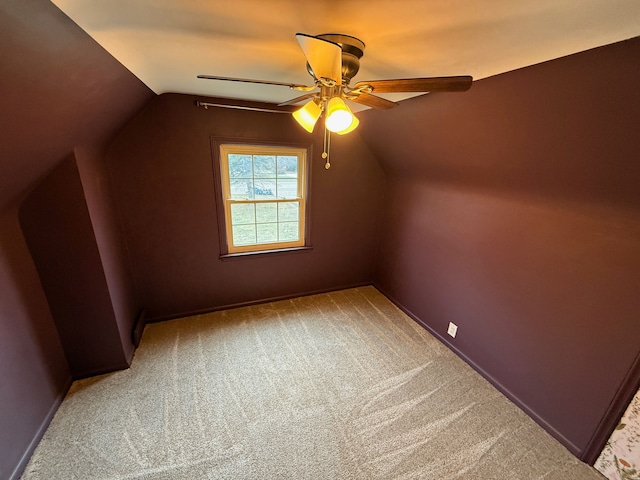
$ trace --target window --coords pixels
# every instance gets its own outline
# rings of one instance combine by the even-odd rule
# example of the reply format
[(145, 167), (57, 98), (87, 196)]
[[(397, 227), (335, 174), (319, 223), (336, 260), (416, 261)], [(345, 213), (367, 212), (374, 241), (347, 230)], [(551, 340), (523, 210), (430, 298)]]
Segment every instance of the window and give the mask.
[(301, 247), (305, 245), (306, 158), (307, 152), (305, 148), (258, 145), (221, 144), (220, 149), (220, 164), (227, 247), (229, 254)]

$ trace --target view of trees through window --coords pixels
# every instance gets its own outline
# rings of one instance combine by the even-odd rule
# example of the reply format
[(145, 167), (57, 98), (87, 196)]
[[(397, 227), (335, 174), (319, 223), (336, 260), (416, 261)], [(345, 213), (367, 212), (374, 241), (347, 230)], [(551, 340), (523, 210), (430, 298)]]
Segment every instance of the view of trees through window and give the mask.
[(299, 155), (279, 154), (232, 153), (228, 151), (225, 162), (227, 167), (226, 186), (227, 220), (230, 224), (231, 247), (240, 247), (253, 245), (298, 242), (302, 240), (301, 225), (301, 205), (302, 197), (300, 177), (301, 164)]

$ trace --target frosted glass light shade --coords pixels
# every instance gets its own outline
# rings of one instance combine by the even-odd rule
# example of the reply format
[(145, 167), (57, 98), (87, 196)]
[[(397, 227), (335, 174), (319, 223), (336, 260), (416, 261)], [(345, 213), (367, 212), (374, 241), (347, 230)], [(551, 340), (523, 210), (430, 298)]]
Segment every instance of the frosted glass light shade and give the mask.
[(336, 132), (337, 134), (342, 135), (349, 133), (354, 130), (356, 129), (359, 124), (359, 119), (354, 115), (352, 115), (352, 121), (350, 125), (346, 128), (342, 130)]
[(309, 100), (303, 107), (296, 111), (292, 114), (295, 120), (306, 130), (310, 133), (312, 133), (315, 125), (320, 116), (323, 110), (316, 104), (314, 100)]
[(327, 104), (327, 111), (325, 125), (327, 129), (333, 132), (340, 132), (349, 128), (352, 124), (355, 117), (353, 115), (343, 100), (338, 97), (332, 97)]

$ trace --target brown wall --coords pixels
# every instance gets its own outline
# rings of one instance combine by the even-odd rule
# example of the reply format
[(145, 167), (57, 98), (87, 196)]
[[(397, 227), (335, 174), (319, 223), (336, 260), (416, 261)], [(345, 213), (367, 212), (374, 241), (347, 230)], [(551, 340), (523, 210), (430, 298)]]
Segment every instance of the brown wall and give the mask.
[(141, 106), (154, 95), (151, 91), (48, 0), (3, 0), (0, 6), (0, 89), (2, 93), (2, 113), (0, 120), (0, 205), (4, 205), (21, 194), (40, 180), (62, 159), (77, 147), (102, 147)]
[[(395, 110), (362, 114), (362, 135), (387, 172), (388, 182), (375, 284), (495, 383), (575, 453), (586, 459), (592, 438), (639, 352), (640, 272), (640, 140), (637, 130), (640, 107), (640, 38), (475, 82), (465, 94), (433, 94), (406, 101)], [(450, 320), (460, 327), (454, 340), (445, 333)]]
[[(123, 258), (118, 258), (122, 243), (119, 231), (101, 228), (113, 221), (113, 210), (106, 187), (102, 152), (112, 136), (152, 96), (152, 92), (47, 0), (3, 0), (0, 4), (0, 89), (1, 95), (0, 136), (0, 479), (17, 478), (69, 385), (70, 373), (40, 280), (18, 222), (18, 210), (21, 200), (65, 158), (75, 150), (86, 200), (102, 262), (114, 311), (120, 330), (129, 328), (136, 309), (131, 306), (133, 292), (122, 272)], [(69, 279), (60, 276), (62, 284)]]
[(110, 296), (75, 157), (71, 155), (53, 170), (38, 186), (21, 205), (19, 218), (25, 238), (38, 272), (72, 375), (78, 378), (128, 367)]
[(17, 468), (16, 475), (26, 463), (28, 457), (70, 384), (69, 369), (35, 268), (21, 233), (15, 208), (9, 207), (0, 213), (0, 480), (10, 479)]
[[(319, 130), (313, 137), (301, 129), (289, 115), (251, 112), (216, 108), (204, 109), (195, 106), (195, 97), (173, 94), (158, 96), (115, 140), (109, 153), (109, 165), (123, 221), (139, 302), (152, 318), (168, 317), (242, 303), (331, 289), (371, 282), (384, 177), (380, 167), (357, 134), (333, 139), (331, 151), (333, 166), (327, 171), (321, 158), (323, 133)], [(220, 253), (211, 148), (211, 135), (242, 138), (251, 141), (270, 141), (313, 143), (310, 190), (311, 194), (310, 214), (312, 250), (281, 255), (263, 255), (224, 261), (220, 259)]]
[(91, 223), (98, 249), (114, 316), (126, 362), (131, 362), (134, 351), (131, 334), (140, 310), (134, 295), (134, 289), (119, 218), (108, 172), (102, 152), (97, 152), (84, 148), (78, 148), (74, 151), (83, 188), (84, 199), (90, 215)]

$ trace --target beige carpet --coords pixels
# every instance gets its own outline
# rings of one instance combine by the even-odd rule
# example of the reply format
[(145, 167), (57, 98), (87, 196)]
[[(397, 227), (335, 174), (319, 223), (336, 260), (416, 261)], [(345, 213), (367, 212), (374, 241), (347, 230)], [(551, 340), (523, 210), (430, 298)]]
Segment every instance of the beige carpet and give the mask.
[(23, 479), (407, 479), (488, 479), (603, 480), (599, 474), (573, 456), (448, 349), (402, 313), (374, 288), (367, 287), (226, 311), (149, 325), (129, 370), (75, 382), (27, 467)]

